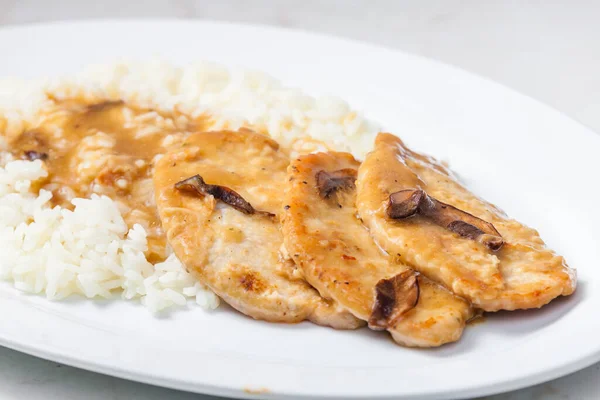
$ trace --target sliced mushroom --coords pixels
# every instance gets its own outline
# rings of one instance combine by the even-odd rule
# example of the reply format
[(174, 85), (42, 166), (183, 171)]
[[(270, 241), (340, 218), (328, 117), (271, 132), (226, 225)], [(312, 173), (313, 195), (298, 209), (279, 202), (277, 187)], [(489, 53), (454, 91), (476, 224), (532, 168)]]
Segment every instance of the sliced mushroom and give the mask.
[(119, 106), (124, 104), (124, 101), (120, 100), (109, 100), (105, 101), (102, 101), (102, 102), (90, 105), (86, 109), (91, 112), (96, 112), (101, 111), (107, 108)]
[(48, 159), (48, 154), (43, 152), (39, 152), (32, 150), (28, 150), (23, 153), (26, 159), (31, 161), (38, 160), (38, 159), (43, 161), (47, 159)]
[(368, 322), (369, 328), (376, 330), (384, 330), (395, 325), (398, 320), (407, 312), (414, 308), (417, 304), (419, 299), (419, 292), (418, 273), (412, 270), (407, 270), (390, 278), (380, 280), (375, 287), (375, 302)]
[(409, 217), (416, 214), (425, 192), (421, 190), (410, 190), (404, 190), (391, 194), (389, 198), (388, 213), (389, 218), (400, 219)]
[(500, 234), (491, 223), (485, 221), (446, 203), (441, 202), (433, 198), (421, 189), (409, 189), (390, 194), (387, 210), (387, 214), (390, 218), (397, 219), (403, 219), (418, 214), (428, 218), (437, 224), (465, 238), (477, 241), (483, 244), (491, 250), (496, 251), (500, 249), (504, 243)]
[(255, 210), (250, 203), (245, 200), (242, 196), (233, 190), (224, 186), (209, 184), (205, 183), (204, 179), (200, 175), (196, 175), (176, 183), (175, 187), (177, 190), (199, 194), (203, 196), (210, 195), (219, 200), (229, 205), (235, 209), (245, 214), (260, 214), (272, 217), (274, 214), (267, 212)]
[(316, 175), (317, 188), (318, 188), (320, 197), (327, 199), (334, 193), (339, 190), (350, 189), (354, 188), (357, 174), (357, 171), (353, 169), (348, 168), (330, 172), (323, 170), (319, 171)]

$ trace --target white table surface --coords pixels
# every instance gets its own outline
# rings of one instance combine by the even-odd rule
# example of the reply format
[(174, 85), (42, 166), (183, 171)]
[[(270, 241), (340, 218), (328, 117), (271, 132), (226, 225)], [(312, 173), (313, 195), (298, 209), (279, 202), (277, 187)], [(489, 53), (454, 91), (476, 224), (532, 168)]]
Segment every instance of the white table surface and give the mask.
[[(97, 1), (75, 0), (50, 1), (40, 0), (0, 0), (0, 25), (68, 19), (122, 17), (169, 17), (211, 19), (258, 23), (322, 32), (380, 44), (440, 60), (493, 79), (552, 106), (600, 133), (600, 1), (530, 1), (442, 0), (438, 1), (328, 0), (219, 0), (205, 1), (183, 0), (101, 0)], [(42, 360), (0, 347), (0, 399), (46, 399), (50, 400), (93, 399), (192, 399), (213, 400), (218, 398), (175, 391), (132, 382), (97, 374)], [(574, 374), (539, 386), (486, 398), (496, 400), (570, 399), (577, 400), (600, 399), (600, 363)]]

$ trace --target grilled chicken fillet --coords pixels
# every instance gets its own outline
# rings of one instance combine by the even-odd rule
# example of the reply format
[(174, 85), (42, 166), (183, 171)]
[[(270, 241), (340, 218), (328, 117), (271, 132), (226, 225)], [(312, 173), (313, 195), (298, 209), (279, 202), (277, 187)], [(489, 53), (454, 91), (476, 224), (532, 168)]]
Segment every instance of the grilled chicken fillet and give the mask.
[[(575, 271), (569, 268), (562, 257), (547, 249), (538, 232), (508, 217), (495, 206), (478, 198), (457, 182), (450, 172), (434, 160), (410, 150), (394, 135), (383, 133), (376, 138), (374, 151), (370, 152), (359, 169), (357, 184), (357, 207), (360, 216), (378, 243), (391, 254), (397, 254), (400, 259), (431, 279), (442, 284), (477, 307), (487, 311), (523, 309), (541, 307), (556, 297), (573, 293), (576, 285)], [(486, 242), (480, 238), (495, 239)]]
[(306, 283), (292, 261), (281, 256), (280, 251), (283, 241), (277, 216), (281, 209), (282, 199), (281, 187), (285, 179), (289, 159), (269, 137), (246, 130), (202, 133), (191, 135), (180, 148), (170, 151), (158, 161), (154, 174), (156, 200), (162, 223), (169, 243), (183, 264), (218, 295), (237, 310), (254, 318), (276, 322), (297, 322), (307, 319), (316, 323), (342, 329), (358, 328), (362, 323), (333, 302), (324, 299)]
[(354, 182), (359, 164), (349, 153), (332, 153), (309, 154), (293, 161), (288, 170), (283, 221), (283, 229), (286, 248), (297, 264), (302, 267), (307, 281), (317, 289), (323, 297), (332, 299), (359, 318), (369, 322), (369, 326), (375, 329), (389, 331), (397, 343), (407, 346), (424, 347), (433, 347), (458, 340), (468, 319), (473, 315), (473, 310), (467, 302), (424, 276), (420, 276), (405, 265), (397, 262), (378, 248), (356, 215)]

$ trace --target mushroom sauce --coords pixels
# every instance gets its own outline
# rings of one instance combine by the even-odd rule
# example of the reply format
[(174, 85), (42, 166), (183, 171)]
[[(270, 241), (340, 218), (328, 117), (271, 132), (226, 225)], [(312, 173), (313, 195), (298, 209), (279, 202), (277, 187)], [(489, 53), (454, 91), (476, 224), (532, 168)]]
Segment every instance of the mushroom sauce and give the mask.
[(74, 100), (53, 100), (53, 105), (44, 111), (36, 123), (15, 136), (7, 138), (10, 150), (15, 157), (30, 160), (39, 159), (43, 161), (49, 174), (40, 187), (53, 193), (52, 204), (72, 208), (71, 199), (78, 197), (88, 197), (93, 194), (105, 195), (116, 201), (127, 225), (131, 227), (137, 223), (144, 227), (148, 235), (148, 250), (146, 256), (152, 263), (166, 259), (166, 239), (163, 233), (153, 197), (152, 171), (155, 160), (170, 147), (179, 143), (191, 133), (205, 129), (209, 122), (207, 117), (192, 119), (178, 113), (165, 114), (152, 109), (136, 108), (119, 101), (91, 102), (78, 99)]

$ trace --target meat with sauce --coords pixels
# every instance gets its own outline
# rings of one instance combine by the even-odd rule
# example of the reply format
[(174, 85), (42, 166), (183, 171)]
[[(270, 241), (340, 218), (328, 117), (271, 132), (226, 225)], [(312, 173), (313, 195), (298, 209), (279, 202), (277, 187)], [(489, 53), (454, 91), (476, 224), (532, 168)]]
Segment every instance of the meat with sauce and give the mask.
[(253, 318), (276, 322), (295, 322), (310, 320), (319, 324), (348, 329), (359, 327), (363, 324), (333, 301), (324, 299), (306, 282), (294, 263), (281, 250), (283, 238), (277, 217), (282, 207), (282, 185), (285, 179), (289, 159), (276, 143), (267, 137), (248, 130), (200, 133), (192, 135), (180, 147), (169, 152), (158, 161), (154, 174), (157, 205), (168, 240), (175, 253), (189, 271), (234, 308)]
[(334, 300), (358, 317), (368, 322), (372, 329), (389, 331), (396, 342), (406, 346), (432, 347), (459, 340), (467, 320), (473, 316), (473, 310), (467, 302), (398, 261), (396, 255), (390, 257), (377, 246), (357, 216), (355, 205), (356, 192), (354, 184), (359, 163), (348, 153), (332, 153), (309, 154), (293, 161), (288, 170), (283, 228), (286, 247), (296, 263), (301, 266), (307, 280), (325, 297)]
[[(373, 236), (387, 252), (398, 255), (400, 259), (431, 279), (444, 285), (457, 294), (471, 301), (473, 305), (487, 311), (523, 309), (541, 307), (556, 297), (573, 293), (576, 285), (575, 271), (569, 268), (562, 257), (548, 249), (536, 231), (506, 216), (502, 211), (474, 195), (460, 184), (449, 171), (434, 160), (410, 150), (394, 135), (382, 133), (376, 139), (374, 151), (370, 152), (359, 169), (357, 184), (358, 195), (357, 206), (359, 214)], [(413, 204), (423, 201), (404, 195), (408, 192), (423, 193), (435, 203), (423, 212), (415, 212), (421, 207)]]

